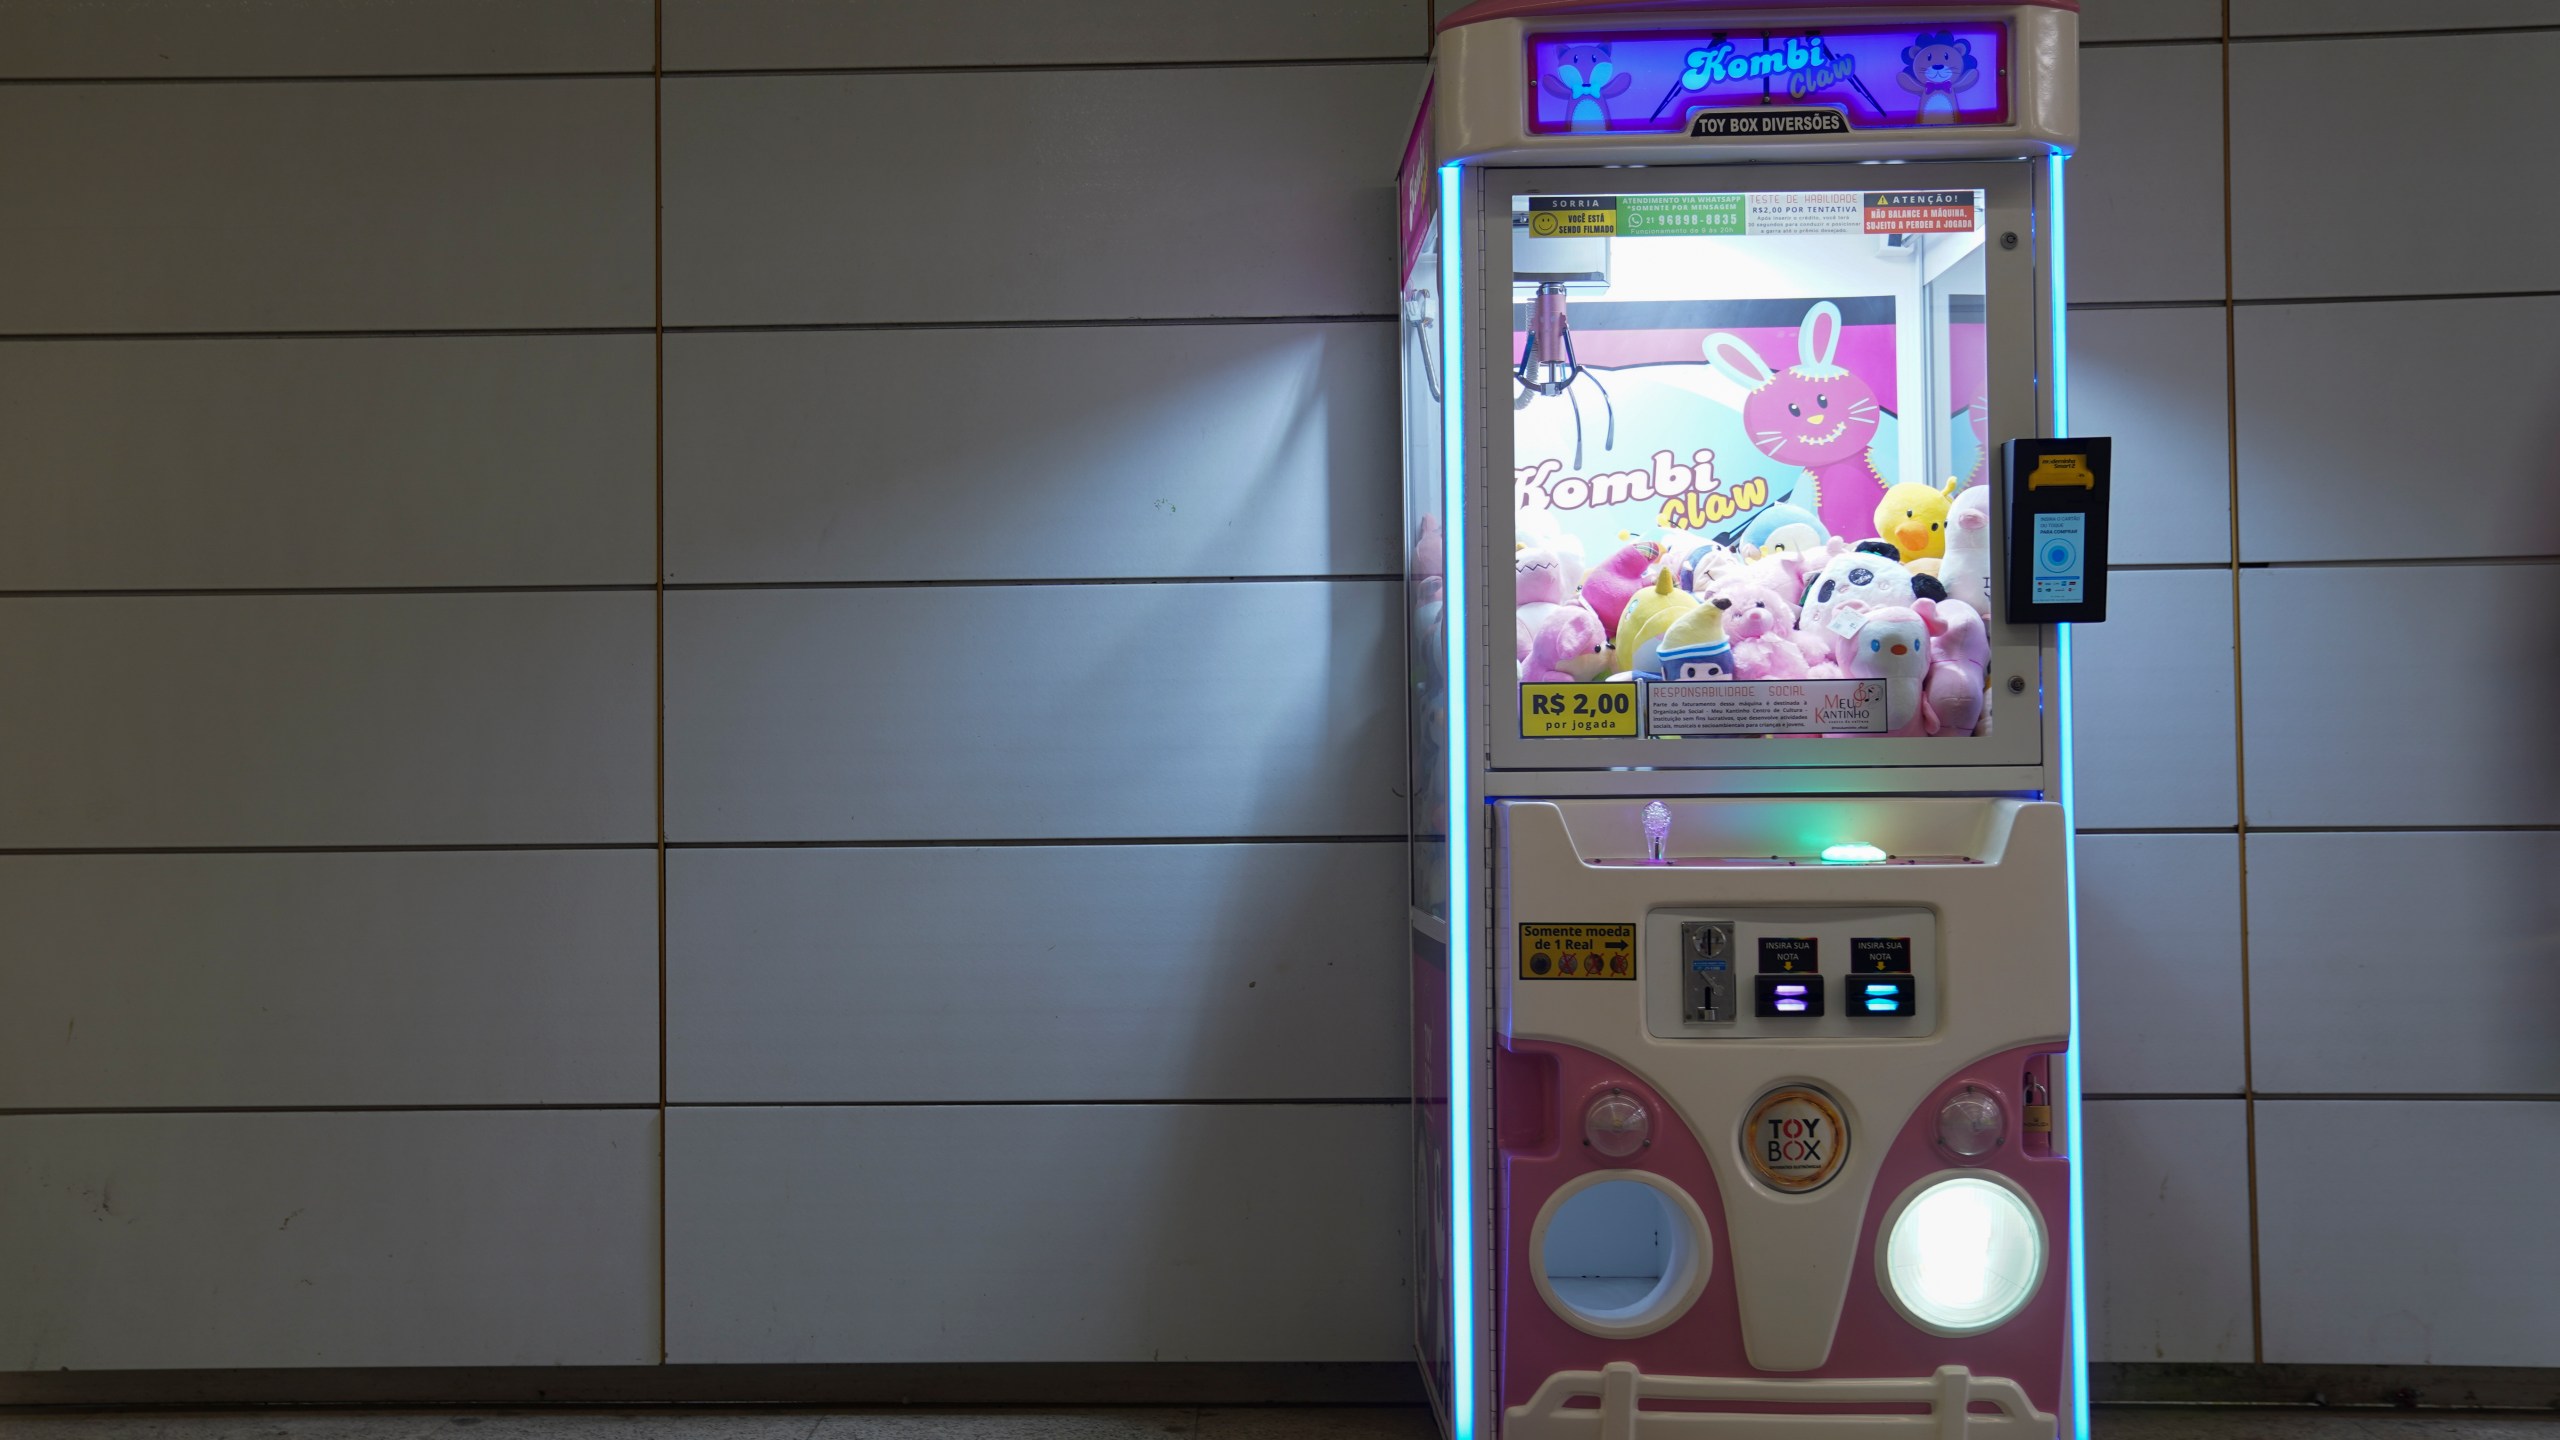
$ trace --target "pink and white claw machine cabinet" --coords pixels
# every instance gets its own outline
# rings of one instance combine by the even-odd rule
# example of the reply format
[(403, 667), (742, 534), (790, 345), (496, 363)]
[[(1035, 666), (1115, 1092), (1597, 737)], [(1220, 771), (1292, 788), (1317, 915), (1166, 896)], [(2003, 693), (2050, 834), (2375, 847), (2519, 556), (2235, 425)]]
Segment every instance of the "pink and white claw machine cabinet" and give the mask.
[(1446, 18), (1399, 182), (1409, 642), (1418, 1350), (1446, 1432), (1460, 1440), (1654, 1440), (1658, 1437), (2050, 1437), (2083, 1433), (2067, 623), (2103, 617), (2107, 444), (2068, 438), (2063, 334), (2064, 162), (2076, 133), (2076, 4), (1484, 0)]

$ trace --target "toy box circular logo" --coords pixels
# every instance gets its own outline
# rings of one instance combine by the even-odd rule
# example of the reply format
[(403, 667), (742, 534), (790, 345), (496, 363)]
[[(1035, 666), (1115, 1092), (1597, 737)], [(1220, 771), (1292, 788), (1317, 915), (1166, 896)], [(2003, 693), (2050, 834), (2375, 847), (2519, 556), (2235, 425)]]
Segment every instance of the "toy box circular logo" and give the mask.
[(1741, 1138), (1744, 1155), (1758, 1179), (1772, 1188), (1789, 1193), (1809, 1192), (1829, 1182), (1844, 1163), (1849, 1143), (1848, 1129), (1840, 1108), (1829, 1096), (1811, 1086), (1786, 1086), (1764, 1095), (1746, 1115)]

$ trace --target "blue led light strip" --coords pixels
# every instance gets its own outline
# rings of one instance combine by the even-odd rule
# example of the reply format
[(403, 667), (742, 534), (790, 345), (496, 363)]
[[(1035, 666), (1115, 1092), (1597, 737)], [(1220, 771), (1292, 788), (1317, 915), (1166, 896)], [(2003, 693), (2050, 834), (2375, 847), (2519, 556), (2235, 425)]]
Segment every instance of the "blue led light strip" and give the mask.
[(1465, 495), (1465, 378), (1468, 372), (1462, 339), (1473, 314), (1462, 287), (1461, 249), (1469, 230), (1459, 213), (1462, 170), (1453, 164), (1440, 169), (1440, 299), (1442, 359), (1444, 596), (1447, 704), (1447, 945), (1449, 1017), (1450, 1308), (1451, 1392), (1448, 1398), (1454, 1440), (1472, 1440), (1475, 1423), (1475, 1245), (1472, 1155), (1472, 1091), (1470, 974), (1472, 965), (1472, 803), (1468, 706), (1471, 650), (1467, 631), (1469, 558)]
[[(2064, 1085), (2065, 1120), (2072, 1150), (2069, 1178), (2069, 1362), (2073, 1368), (2071, 1434), (2086, 1440), (2090, 1433), (2086, 1300), (2084, 1176), (2087, 1149), (2081, 1103), (2081, 1045), (2077, 895), (2072, 626), (2060, 623), (2057, 628), (2060, 797), (2066, 828), (2065, 857), (2069, 972), (2068, 1005), (2071, 1044), (2066, 1053)], [(2065, 153), (2055, 153), (2048, 160), (2050, 301), (2052, 332), (2049, 365), (2053, 435), (2068, 436), (2066, 232), (2065, 221)]]

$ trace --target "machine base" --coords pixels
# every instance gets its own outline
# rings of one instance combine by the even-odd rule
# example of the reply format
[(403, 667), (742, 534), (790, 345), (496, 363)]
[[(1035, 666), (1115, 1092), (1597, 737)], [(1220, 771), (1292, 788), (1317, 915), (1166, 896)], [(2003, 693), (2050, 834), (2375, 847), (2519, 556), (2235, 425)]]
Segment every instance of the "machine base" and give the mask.
[[(1930, 1377), (1805, 1380), (1649, 1375), (1622, 1361), (1597, 1371), (1564, 1371), (1548, 1376), (1527, 1404), (1508, 1410), (1503, 1433), (1511, 1440), (1668, 1440), (1756, 1432), (1785, 1434), (1791, 1440), (1876, 1440), (1898, 1434), (1957, 1440), (2052, 1440), (2057, 1417), (2037, 1411), (2015, 1381), (1975, 1377), (1964, 1367), (1943, 1366)], [(1773, 1407), (1926, 1405), (1926, 1413), (1788, 1413)], [(1753, 1406), (1750, 1410), (1644, 1408), (1646, 1400)], [(1570, 1406), (1570, 1401), (1597, 1397), (1598, 1406)], [(1976, 1412), (1976, 1404), (1987, 1404), (1997, 1411)]]

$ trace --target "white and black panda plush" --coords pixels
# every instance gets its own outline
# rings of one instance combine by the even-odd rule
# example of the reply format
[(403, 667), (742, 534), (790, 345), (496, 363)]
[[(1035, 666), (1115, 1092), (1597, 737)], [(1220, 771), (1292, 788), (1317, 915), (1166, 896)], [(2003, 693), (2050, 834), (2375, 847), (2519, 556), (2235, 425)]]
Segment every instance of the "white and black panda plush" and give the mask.
[(1842, 614), (1851, 612), (1860, 617), (1888, 607), (1909, 607), (1916, 597), (1915, 576), (1896, 559), (1859, 548), (1834, 558), (1816, 575), (1807, 592), (1798, 622), (1799, 631), (1823, 637), (1854, 632), (1859, 622), (1847, 622), (1847, 632), (1834, 629)]

